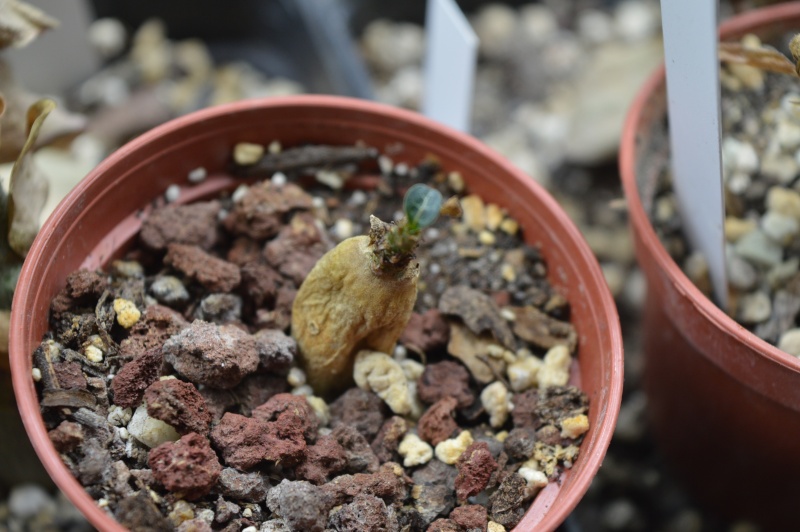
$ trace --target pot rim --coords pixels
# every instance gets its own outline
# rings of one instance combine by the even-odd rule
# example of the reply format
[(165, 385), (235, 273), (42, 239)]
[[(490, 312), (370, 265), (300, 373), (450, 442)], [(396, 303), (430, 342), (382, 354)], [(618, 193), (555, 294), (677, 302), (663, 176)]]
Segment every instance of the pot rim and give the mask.
[[(134, 139), (111, 154), (88, 174), (59, 204), (43, 225), (24, 262), (20, 279), (32, 279), (38, 262), (46, 258), (43, 251), (48, 235), (57, 235), (58, 221), (69, 214), (89, 186), (107, 172), (125, 161), (131, 154), (157, 140), (166, 133), (230, 113), (239, 113), (254, 109), (282, 107), (344, 109), (357, 116), (366, 115), (385, 117), (405, 122), (414, 127), (454, 139), (468, 150), (490, 160), (516, 179), (518, 184), (537, 196), (558, 222), (567, 237), (575, 243), (579, 253), (574, 260), (587, 266), (584, 282), (595, 286), (600, 297), (596, 304), (597, 309), (608, 318), (606, 333), (611, 347), (609, 387), (601, 424), (595, 438), (597, 452), (587, 455), (583, 470), (585, 477), (576, 490), (576, 495), (552, 510), (550, 506), (560, 491), (551, 483), (551, 490), (544, 489), (533, 502), (540, 500), (544, 515), (537, 526), (547, 530), (555, 529), (577, 505), (600, 467), (613, 435), (621, 403), (623, 379), (623, 347), (621, 330), (615, 304), (596, 259), (577, 228), (558, 204), (542, 186), (476, 138), (433, 121), (415, 112), (369, 101), (337, 96), (319, 95), (297, 95), (246, 100), (203, 109), (164, 123)], [(121, 531), (125, 529), (98, 507), (95, 501), (66, 467), (50, 441), (41, 416), (39, 402), (30, 372), (30, 353), (24, 351), (24, 341), (12, 332), (9, 344), (13, 387), (24, 426), (39, 458), (54, 481), (95, 527), (104, 530)], [(26, 323), (33, 319), (33, 315), (23, 315), (23, 308), (32, 291), (30, 284), (22, 284), (17, 287), (12, 305), (10, 331), (24, 330)], [(517, 528), (522, 529), (532, 517), (531, 505)]]
[[(624, 122), (619, 155), (619, 167), (631, 222), (632, 230), (641, 234), (641, 242), (675, 288), (679, 295), (689, 301), (698, 314), (730, 338), (748, 347), (778, 365), (800, 374), (800, 359), (786, 353), (757, 336), (734, 320), (699, 290), (670, 256), (660, 241), (644, 209), (639, 192), (637, 177), (637, 157), (636, 150), (639, 128), (654, 93), (666, 90), (665, 68), (663, 63), (650, 75), (636, 96)], [(800, 2), (790, 2), (746, 12), (720, 24), (719, 33), (725, 39), (740, 37), (756, 28), (768, 26), (786, 18), (797, 18), (800, 14)], [(732, 368), (726, 366), (726, 357), (722, 355), (717, 357), (706, 357), (733, 375)]]

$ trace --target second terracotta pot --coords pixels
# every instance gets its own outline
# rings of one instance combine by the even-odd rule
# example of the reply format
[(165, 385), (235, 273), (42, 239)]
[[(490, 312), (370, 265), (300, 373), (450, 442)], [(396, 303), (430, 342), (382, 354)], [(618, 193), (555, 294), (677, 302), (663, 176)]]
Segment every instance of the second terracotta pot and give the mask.
[[(644, 382), (654, 434), (674, 470), (682, 477), (700, 503), (729, 519), (750, 519), (773, 531), (797, 527), (796, 504), (800, 497), (800, 454), (796, 453), (800, 435), (800, 361), (755, 336), (724, 313), (691, 283), (661, 244), (648, 218), (659, 170), (666, 162), (664, 126), (666, 110), (665, 77), (663, 67), (649, 80), (636, 99), (625, 124), (620, 153), (620, 167), (633, 230), (638, 261), (648, 281), (648, 293), (644, 315)], [(752, 32), (766, 41), (800, 26), (800, 3), (791, 3), (751, 12), (724, 23), (720, 29), (723, 40), (733, 40)]]

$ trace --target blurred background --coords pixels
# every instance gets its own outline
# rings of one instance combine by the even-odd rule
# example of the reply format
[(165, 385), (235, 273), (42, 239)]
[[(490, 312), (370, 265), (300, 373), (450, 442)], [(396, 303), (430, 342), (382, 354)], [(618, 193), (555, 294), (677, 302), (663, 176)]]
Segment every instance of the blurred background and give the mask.
[[(0, 53), (0, 92), (6, 97), (6, 111), (0, 123), (0, 175), (5, 188), (25, 127), (24, 109), (41, 96), (52, 97), (60, 105), (48, 120), (33, 158), (50, 185), (41, 221), (76, 182), (121, 144), (162, 122), (203, 107), (248, 98), (305, 93), (337, 94), (371, 99), (415, 110), (422, 105), (425, 1), (382, 2), (377, 0), (190, 0), (120, 2), (112, 0), (30, 0), (60, 24), (38, 34), (45, 23), (35, 17), (30, 42), (14, 42)], [(549, 189), (577, 224), (597, 256), (619, 308), (626, 345), (626, 387), (616, 433), (603, 467), (580, 505), (560, 528), (565, 531), (750, 531), (756, 528), (745, 522), (725, 523), (695, 506), (672, 477), (652, 443), (645, 416), (646, 400), (639, 388), (640, 367), (638, 321), (646, 286), (635, 265), (616, 165), (618, 142), (625, 114), (638, 88), (662, 60), (659, 0), (551, 0), (494, 2), (481, 0), (458, 0), (480, 40), (470, 131)], [(14, 405), (7, 362), (8, 307), (18, 262), (1, 255), (3, 286), (0, 305), (0, 532), (91, 529), (49, 481), (29, 446)], [(17, 1), (0, 2), (0, 36), (31, 22)], [(770, 2), (741, 0), (720, 3), (722, 18)]]

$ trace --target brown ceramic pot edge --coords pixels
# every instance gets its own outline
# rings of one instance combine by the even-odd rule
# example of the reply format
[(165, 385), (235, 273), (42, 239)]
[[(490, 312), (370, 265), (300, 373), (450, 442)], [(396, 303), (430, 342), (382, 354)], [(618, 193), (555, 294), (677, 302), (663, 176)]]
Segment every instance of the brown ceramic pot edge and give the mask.
[(404, 121), (414, 128), (421, 128), (434, 137), (442, 135), (452, 137), (476, 157), (489, 159), (518, 181), (515, 185), (527, 189), (524, 195), (533, 194), (545, 208), (541, 215), (547, 217), (549, 223), (559, 226), (566, 239), (572, 243), (572, 267), (585, 271), (582, 288), (593, 301), (598, 319), (608, 321), (604, 325), (608, 336), (611, 364), (604, 369), (608, 386), (602, 402), (605, 411), (598, 413), (603, 424), (594, 432), (593, 441), (585, 441), (592, 453), (578, 460), (585, 460), (580, 485), (573, 484), (567, 500), (560, 500), (558, 507), (547, 510), (559, 494), (558, 489), (552, 484), (541, 493), (518, 526), (518, 530), (528, 530), (535, 525), (543, 530), (551, 530), (557, 527), (577, 504), (600, 466), (612, 436), (621, 399), (623, 362), (621, 334), (614, 304), (596, 261), (576, 228), (552, 198), (537, 184), (480, 142), (473, 138), (426, 119), (418, 114), (369, 102), (329, 96), (299, 96), (257, 101), (240, 102), (196, 112), (158, 127), (127, 144), (104, 161), (65, 198), (45, 224), (30, 251), (22, 272), (12, 308), (11, 335), (12, 375), (19, 408), (28, 434), (43, 464), (58, 485), (95, 526), (103, 530), (122, 530), (121, 526), (103, 512), (66, 468), (50, 442), (40, 414), (39, 405), (31, 375), (30, 347), (38, 344), (40, 338), (31, 338), (26, 324), (37, 318), (29, 310), (28, 300), (37, 296), (37, 277), (43, 271), (37, 266), (57, 258), (47, 256), (48, 241), (62, 238), (56, 231), (59, 220), (73, 223), (79, 209), (86, 208), (86, 194), (105, 172), (112, 171), (134, 153), (172, 131), (228, 113), (239, 112), (258, 106), (320, 106), (339, 109), (357, 122), (376, 115)]
[[(718, 307), (693, 284), (669, 255), (657, 236), (643, 207), (637, 181), (637, 143), (648, 113), (658, 112), (653, 109), (654, 95), (665, 91), (665, 72), (663, 64), (647, 81), (638, 94), (626, 118), (620, 145), (619, 164), (640, 265), (649, 272), (647, 278), (656, 281), (679, 299), (673, 302), (691, 312), (669, 312), (692, 344), (702, 336), (713, 335), (721, 345), (732, 349), (698, 350), (730, 375), (772, 400), (800, 411), (800, 386), (796, 386), (800, 372), (800, 360), (785, 353), (761, 339), (739, 324)], [(787, 29), (800, 18), (800, 1), (760, 9), (734, 18), (720, 25), (720, 35), (728, 40), (737, 38), (766, 24), (783, 24)], [(751, 350), (764, 356), (753, 359)], [(694, 316), (702, 316), (702, 323), (690, 318)], [(657, 290), (666, 293), (657, 286)]]

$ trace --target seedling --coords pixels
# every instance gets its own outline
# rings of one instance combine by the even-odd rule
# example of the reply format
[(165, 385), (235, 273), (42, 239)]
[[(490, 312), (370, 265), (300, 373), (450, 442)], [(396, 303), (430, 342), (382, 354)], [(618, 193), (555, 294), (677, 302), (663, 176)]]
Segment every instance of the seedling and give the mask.
[(416, 301), (419, 265), (414, 259), (422, 230), (434, 223), (440, 214), (457, 215), (460, 211), (454, 198), (443, 203), (440, 192), (418, 183), (410, 188), (404, 199), (404, 218), (396, 223), (386, 223), (371, 215), (369, 234), (346, 239), (319, 260), (299, 289), (292, 310), (292, 334), (296, 340), (310, 384), (318, 395), (329, 394), (351, 384), (354, 356), (362, 349), (391, 353), (409, 319)]

